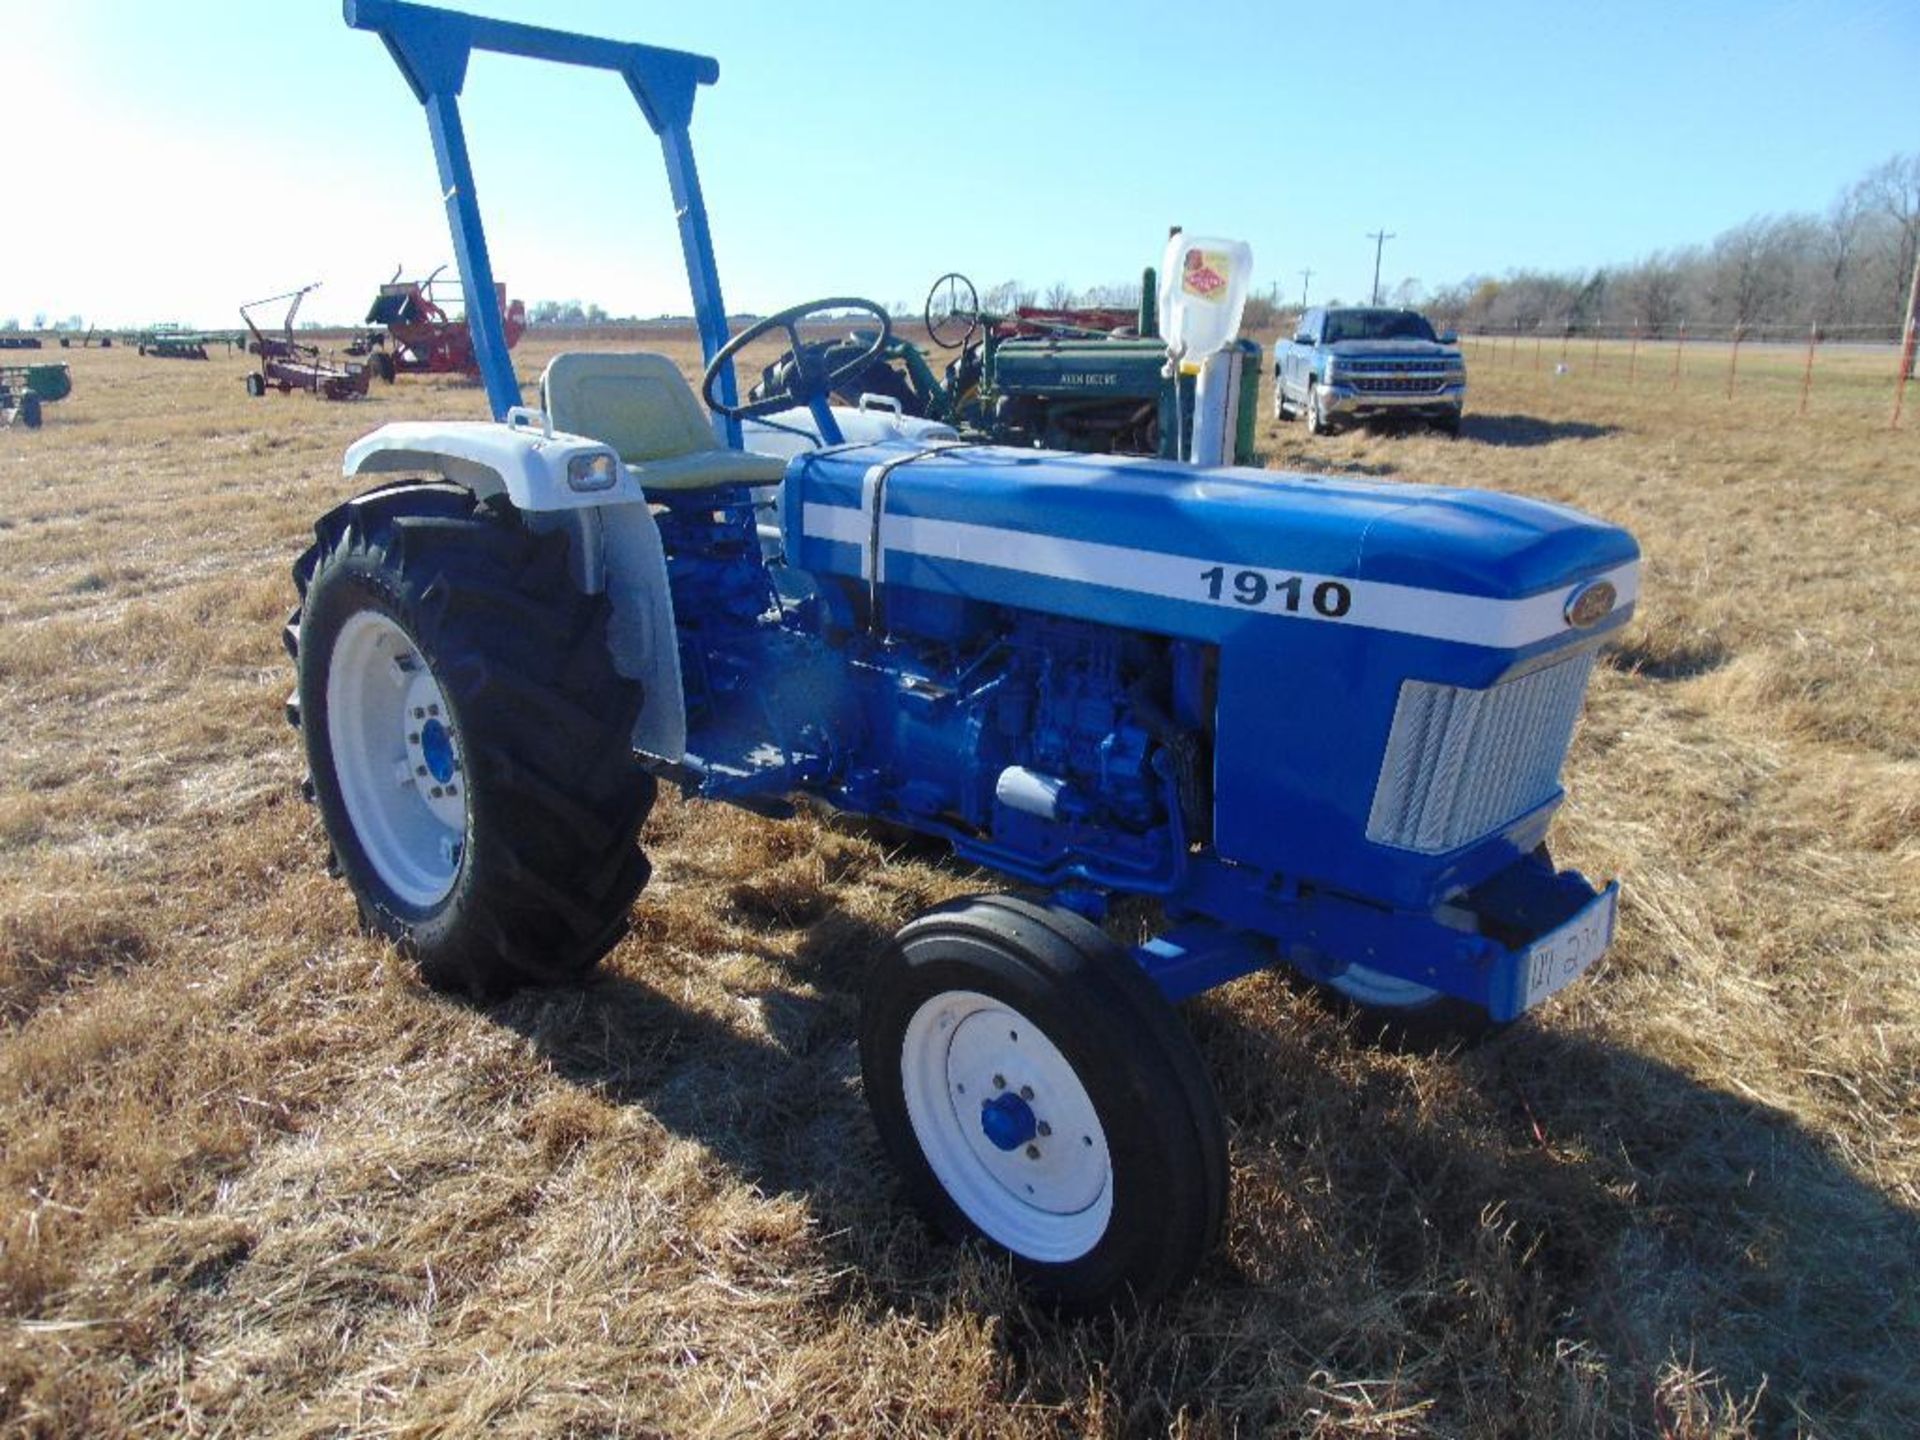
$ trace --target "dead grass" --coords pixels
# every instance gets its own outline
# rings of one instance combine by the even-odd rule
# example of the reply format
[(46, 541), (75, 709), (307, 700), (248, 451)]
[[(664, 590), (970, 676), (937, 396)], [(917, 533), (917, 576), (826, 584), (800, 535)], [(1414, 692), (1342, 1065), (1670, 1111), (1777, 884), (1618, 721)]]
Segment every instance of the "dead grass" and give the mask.
[(668, 801), (648, 830), (658, 878), (596, 984), (476, 1011), (437, 998), (356, 932), (303, 805), (277, 630), (292, 597), (286, 569), (314, 515), (353, 487), (336, 473), (343, 444), (382, 419), (483, 412), (475, 389), (407, 380), (357, 407), (241, 394), (239, 361), (161, 362), (118, 350), (70, 352), (77, 387), (38, 434), (0, 435), (0, 1431), (23, 1435), (1121, 1434), (1358, 1436), (1897, 1436), (1920, 1406), (1920, 440), (1888, 431), (1869, 386), (1802, 421), (1760, 388), (1736, 400), (1479, 364), (1467, 438), (1305, 435), (1261, 422), (1270, 463), (1514, 489), (1575, 502), (1633, 526), (1649, 556), (1643, 618), (1599, 678), (1573, 760), (1562, 857), (1628, 885), (1620, 942), (1604, 969), (1525, 1028), (1477, 1054), (1418, 1059), (1365, 1049), (1287, 982), (1259, 976), (1187, 1007), (1231, 1120), (1235, 1202), (1228, 1241), (1189, 1295), (1143, 1318), (1065, 1326), (1026, 1306), (991, 1261), (930, 1240), (895, 1197), (860, 1100), (851, 1031), (862, 964), (919, 907), (988, 882), (812, 816), (784, 825)]

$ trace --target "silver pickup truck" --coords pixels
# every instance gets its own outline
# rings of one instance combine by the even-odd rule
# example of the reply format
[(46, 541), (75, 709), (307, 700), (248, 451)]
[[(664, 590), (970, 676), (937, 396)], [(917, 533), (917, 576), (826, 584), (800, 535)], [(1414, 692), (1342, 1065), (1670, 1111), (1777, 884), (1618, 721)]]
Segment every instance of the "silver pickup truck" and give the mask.
[(1437, 336), (1429, 322), (1415, 311), (1383, 308), (1317, 308), (1306, 311), (1291, 342), (1277, 344), (1274, 356), (1274, 404), (1277, 419), (1304, 417), (1309, 434), (1325, 434), (1345, 423), (1397, 417), (1426, 422), (1450, 434), (1459, 434), (1466, 391), (1465, 364), (1452, 331)]

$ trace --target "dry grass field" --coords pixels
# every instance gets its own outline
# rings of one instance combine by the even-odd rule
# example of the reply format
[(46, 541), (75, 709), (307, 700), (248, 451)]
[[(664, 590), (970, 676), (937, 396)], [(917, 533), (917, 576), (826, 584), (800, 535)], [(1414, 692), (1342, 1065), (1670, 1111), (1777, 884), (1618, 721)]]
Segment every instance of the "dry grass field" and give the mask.
[[(1619, 943), (1593, 977), (1480, 1051), (1424, 1057), (1374, 1050), (1285, 978), (1256, 975), (1185, 1007), (1229, 1116), (1235, 1192), (1227, 1239), (1189, 1293), (1144, 1315), (1069, 1325), (1025, 1303), (992, 1259), (933, 1240), (897, 1197), (860, 1098), (852, 1026), (863, 963), (918, 908), (993, 883), (822, 817), (782, 823), (665, 800), (646, 832), (657, 877), (596, 982), (477, 1009), (425, 991), (402, 960), (359, 935), (298, 784), (303, 767), (280, 707), (292, 681), (277, 633), (294, 597), (287, 570), (316, 515), (356, 487), (337, 473), (343, 445), (384, 419), (482, 415), (478, 389), (407, 379), (360, 405), (242, 395), (243, 361), (172, 362), (74, 350), (75, 392), (37, 433), (0, 433), (0, 1434), (24, 1436), (929, 1435), (1904, 1437), (1920, 1425), (1920, 432), (1887, 430), (1885, 384), (1820, 389), (1810, 418), (1761, 386), (1728, 403), (1705, 372), (1681, 391), (1478, 361), (1466, 437), (1305, 434), (1261, 416), (1267, 463), (1497, 487), (1572, 501), (1634, 529), (1648, 556), (1641, 618), (1598, 676), (1571, 762), (1559, 858), (1627, 886)], [(516, 361), (529, 382), (555, 347), (528, 343)]]

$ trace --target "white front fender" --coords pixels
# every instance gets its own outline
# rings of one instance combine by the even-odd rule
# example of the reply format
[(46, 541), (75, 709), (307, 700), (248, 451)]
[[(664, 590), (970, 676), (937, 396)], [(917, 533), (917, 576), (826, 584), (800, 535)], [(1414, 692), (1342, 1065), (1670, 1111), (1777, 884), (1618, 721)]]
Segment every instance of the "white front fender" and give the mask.
[[(672, 601), (663, 544), (641, 488), (606, 444), (580, 436), (548, 431), (526, 420), (533, 412), (514, 411), (507, 422), (394, 422), (372, 432), (348, 448), (342, 468), (345, 475), (431, 472), (487, 498), (504, 494), (535, 531), (565, 529), (571, 542), (571, 575), (584, 592), (606, 592), (612, 608), (607, 641), (617, 671), (642, 683), (645, 700), (632, 732), (634, 749), (673, 763), (685, 757), (685, 706)], [(568, 480), (572, 459), (611, 455), (613, 483), (597, 490), (582, 490)]]
[[(535, 412), (515, 410), (507, 422), (393, 422), (379, 428), (348, 447), (342, 469), (346, 475), (432, 471), (485, 497), (502, 493), (522, 512), (533, 514), (645, 501), (639, 485), (626, 471), (610, 447), (591, 438), (543, 429)], [(569, 465), (577, 458), (587, 459), (610, 456), (613, 484), (599, 489), (580, 489), (569, 481)]]

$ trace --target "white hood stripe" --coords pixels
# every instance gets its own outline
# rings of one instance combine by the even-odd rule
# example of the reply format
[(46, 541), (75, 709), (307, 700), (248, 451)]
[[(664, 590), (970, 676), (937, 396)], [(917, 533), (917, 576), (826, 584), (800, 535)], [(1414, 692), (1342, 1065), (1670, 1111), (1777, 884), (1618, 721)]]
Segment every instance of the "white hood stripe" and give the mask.
[[(1516, 599), (1499, 599), (1379, 582), (1362, 581), (1196, 557), (1188, 557), (960, 522), (890, 514), (882, 517), (881, 549), (1105, 587), (1136, 594), (1215, 605), (1231, 610), (1345, 625), (1494, 648), (1517, 649), (1570, 632), (1564, 609), (1574, 589), (1601, 579), (1615, 586), (1615, 611), (1633, 605), (1639, 591), (1638, 561), (1542, 594)], [(860, 508), (808, 502), (803, 511), (803, 537), (861, 546), (865, 574), (872, 522)], [(1328, 584), (1342, 588), (1351, 598), (1343, 614), (1329, 615), (1312, 600)], [(1239, 590), (1232, 577), (1257, 572), (1263, 583)], [(1261, 596), (1259, 603), (1248, 603), (1249, 590)]]

